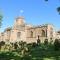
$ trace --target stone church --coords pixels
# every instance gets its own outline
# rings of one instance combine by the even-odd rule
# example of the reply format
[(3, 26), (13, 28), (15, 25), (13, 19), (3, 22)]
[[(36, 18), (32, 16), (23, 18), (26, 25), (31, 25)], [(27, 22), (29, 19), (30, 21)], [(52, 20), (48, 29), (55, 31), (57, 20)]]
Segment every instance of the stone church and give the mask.
[(3, 41), (1, 40), (8, 42), (14, 42), (18, 41), (16, 42), (20, 41), (24, 41), (28, 43), (35, 42), (37, 41), (39, 35), (39, 40), (40, 38), (41, 42), (45, 42), (43, 41), (47, 38), (49, 42), (51, 40), (49, 39), (54, 39), (55, 37), (55, 35), (54, 26), (50, 24), (45, 24), (36, 26), (32, 26), (32, 25), (26, 23), (24, 17), (20, 16), (21, 17), (17, 17), (15, 21), (13, 26), (12, 27), (8, 27), (4, 30), (5, 31), (1, 33), (0, 36), (0, 41)]

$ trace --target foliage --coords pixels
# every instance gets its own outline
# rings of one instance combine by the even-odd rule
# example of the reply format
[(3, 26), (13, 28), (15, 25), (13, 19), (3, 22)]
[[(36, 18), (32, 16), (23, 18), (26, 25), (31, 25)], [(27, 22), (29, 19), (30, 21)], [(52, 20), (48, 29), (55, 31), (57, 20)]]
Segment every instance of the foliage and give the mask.
[(36, 42), (33, 42), (32, 45), (32, 47), (36, 47), (37, 46)]
[(55, 50), (59, 50), (60, 46), (60, 41), (57, 39), (56, 38), (54, 44)]
[(14, 44), (14, 49), (17, 49), (18, 46), (16, 41)]
[(58, 6), (57, 11), (60, 15), (60, 7), (59, 8)]
[[(40, 43), (40, 45), (37, 45), (37, 43), (34, 42), (34, 43), (27, 44), (26, 42), (15, 42), (15, 43), (10, 43), (10, 45), (13, 45), (14, 48), (14, 50), (12, 49), (12, 50), (8, 50), (7, 52), (4, 50), (3, 53), (0, 51), (0, 60), (11, 60), (11, 59), (14, 59), (14, 60), (34, 60), (35, 59), (35, 60), (44, 60), (44, 59), (47, 59), (47, 58), (50, 59), (52, 57), (53, 57), (52, 60), (54, 60), (57, 59), (58, 56), (58, 60), (60, 60), (60, 57), (59, 57), (60, 56), (60, 50), (56, 50), (56, 51), (54, 50), (55, 48), (60, 46), (60, 44), (58, 44), (58, 42), (59, 40), (58, 39), (55, 39), (55, 41), (54, 44), (51, 44), (49, 45), (49, 43), (47, 42), (47, 39), (45, 39), (45, 46), (44, 43)], [(22, 46), (20, 48), (18, 46)], [(4, 43), (1, 44), (4, 45)], [(58, 45), (57, 44), (58, 44)], [(10, 48), (10, 47), (9, 47)], [(11, 47), (12, 48), (12, 47)], [(2, 58), (3, 57), (3, 58)]]
[[(58, 7), (56, 8), (58, 9), (56, 9), (60, 16), (60, 6)], [(48, 2), (50, 0), (45, 0), (45, 2)], [(59, 0), (59, 2), (60, 2), (60, 1)]]
[(5, 43), (6, 42), (2, 41), (0, 43), (0, 49), (1, 51), (1, 47), (5, 45)]
[(44, 0), (47, 1), (49, 0)]
[(5, 44), (4, 40), (3, 42), (2, 40), (0, 43), (1, 46), (4, 46)]
[(48, 39), (45, 39), (44, 44), (44, 45), (48, 45)]
[(37, 39), (37, 45), (40, 45), (41, 44), (41, 40), (39, 39)]

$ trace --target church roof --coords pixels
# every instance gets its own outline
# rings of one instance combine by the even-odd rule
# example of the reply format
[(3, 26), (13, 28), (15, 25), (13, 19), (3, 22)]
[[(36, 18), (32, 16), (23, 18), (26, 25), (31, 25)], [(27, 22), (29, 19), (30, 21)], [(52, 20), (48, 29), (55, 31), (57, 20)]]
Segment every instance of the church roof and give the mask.
[(5, 31), (9, 31), (13, 28), (9, 27), (5, 29)]
[(24, 17), (22, 16), (20, 16), (16, 18), (16, 20), (19, 19), (24, 19)]

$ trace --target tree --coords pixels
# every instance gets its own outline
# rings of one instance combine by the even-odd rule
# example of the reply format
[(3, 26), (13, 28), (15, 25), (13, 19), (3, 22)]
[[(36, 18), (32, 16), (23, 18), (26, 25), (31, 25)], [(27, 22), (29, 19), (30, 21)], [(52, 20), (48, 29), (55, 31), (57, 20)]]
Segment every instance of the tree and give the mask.
[(49, 0), (44, 0), (47, 1)]
[(60, 43), (58, 39), (55, 39), (54, 45), (54, 49), (57, 50), (59, 50), (60, 46)]
[[(60, 6), (58, 7), (56, 8), (58, 9), (56, 9), (60, 16)], [(47, 2), (50, 0), (45, 0)], [(60, 1), (59, 0), (59, 2), (60, 2)]]
[(5, 43), (6, 42), (2, 41), (0, 43), (0, 49), (1, 51), (1, 47), (5, 45)]
[(15, 51), (18, 47), (17, 42), (15, 42), (14, 45), (14, 46)]
[(2, 40), (0, 43), (1, 46), (4, 46), (5, 44), (4, 40), (3, 42)]
[(58, 6), (57, 11), (60, 15), (60, 7), (59, 8)]
[(44, 44), (44, 45), (48, 45), (48, 39), (45, 39)]
[(53, 41), (51, 37), (50, 39), (50, 45), (54, 44), (53, 43)]
[(32, 45), (32, 47), (36, 47), (37, 46), (36, 42), (33, 42)]
[(38, 35), (37, 44), (38, 45), (42, 44), (41, 43), (40, 38), (39, 40), (39, 36)]

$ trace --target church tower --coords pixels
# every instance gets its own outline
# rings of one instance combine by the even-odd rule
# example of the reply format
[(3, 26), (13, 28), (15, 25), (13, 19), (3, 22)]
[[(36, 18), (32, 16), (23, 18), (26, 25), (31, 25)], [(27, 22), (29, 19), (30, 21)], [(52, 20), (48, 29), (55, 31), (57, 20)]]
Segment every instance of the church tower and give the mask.
[(14, 29), (15, 29), (25, 26), (25, 24), (24, 17), (22, 16), (18, 17), (17, 17), (14, 23)]

